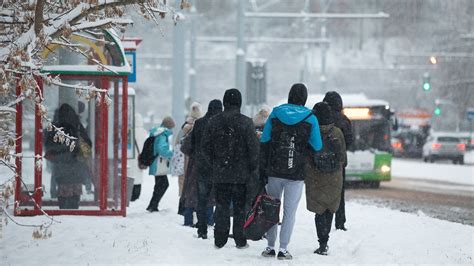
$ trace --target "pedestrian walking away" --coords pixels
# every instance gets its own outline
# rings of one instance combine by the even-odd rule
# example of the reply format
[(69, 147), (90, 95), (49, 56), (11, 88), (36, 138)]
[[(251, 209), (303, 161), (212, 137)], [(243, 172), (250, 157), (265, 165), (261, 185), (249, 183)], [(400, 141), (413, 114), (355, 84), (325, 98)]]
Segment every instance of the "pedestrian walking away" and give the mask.
[(149, 175), (155, 176), (155, 184), (152, 197), (148, 206), (146, 210), (150, 212), (154, 212), (159, 211), (158, 206), (161, 199), (165, 193), (169, 185), (167, 175), (169, 164), (168, 160), (172, 157), (173, 153), (170, 149), (169, 138), (172, 134), (171, 130), (176, 125), (171, 117), (165, 117), (162, 122), (161, 126), (157, 128), (152, 128), (150, 131), (150, 135), (155, 137), (153, 144), (153, 155), (157, 157), (150, 166), (149, 169)]
[(197, 179), (197, 194), (198, 198), (197, 209), (197, 228), (198, 238), (207, 239), (207, 226), (214, 224), (214, 209), (213, 211), (214, 195), (211, 196), (212, 186), (212, 181), (211, 177), (212, 173), (212, 169), (206, 167), (202, 153), (201, 143), (205, 128), (212, 117), (222, 112), (222, 102), (216, 99), (211, 101), (208, 106), (208, 110), (205, 116), (195, 121), (194, 129), (191, 134), (191, 148), (195, 163)]
[[(351, 122), (349, 118), (342, 113), (343, 107), (343, 102), (340, 94), (334, 91), (329, 91), (331, 92), (327, 92), (323, 100), (324, 102), (328, 103), (332, 110), (335, 126), (339, 128), (343, 132), (345, 142), (346, 150), (350, 150), (353, 140), (353, 135)], [(345, 178), (346, 180), (345, 168), (347, 165), (347, 159), (343, 168), (343, 184), (341, 192), (341, 197), (340, 204), (335, 216), (335, 226), (337, 230), (341, 230), (346, 231), (347, 229), (345, 225), (346, 220), (345, 209)]]
[[(142, 186), (143, 176), (145, 170), (140, 168), (138, 163), (131, 163), (129, 172), (130, 176), (134, 178), (134, 185), (132, 193), (131, 201), (134, 201), (138, 199), (141, 193)], [(147, 130), (144, 127), (143, 117), (137, 113), (135, 115), (135, 135), (134, 144), (135, 150), (139, 155), (142, 151), (140, 150), (147, 138), (148, 134)]]
[(242, 101), (241, 93), (236, 89), (230, 89), (225, 92), (223, 100), (224, 110), (222, 113), (216, 115), (210, 119), (202, 137), (202, 141), (201, 145), (204, 161), (209, 169), (212, 169), (212, 180), (215, 190), (216, 204), (214, 238), (214, 243), (217, 248), (222, 248), (227, 242), (229, 237), (230, 223), (230, 204), (233, 203), (233, 238), (237, 248), (246, 248), (248, 244), (243, 232), (243, 228), (245, 217), (245, 208), (247, 196), (247, 184), (258, 178), (258, 157), (259, 147), (252, 120), (246, 116), (240, 113), (240, 109)]
[(323, 146), (322, 150), (313, 154), (311, 159), (306, 165), (308, 174), (305, 179), (306, 197), (307, 209), (315, 214), (315, 224), (319, 243), (319, 247), (314, 253), (327, 256), (329, 235), (334, 214), (337, 210), (340, 203), (343, 178), (342, 173), (343, 166), (346, 160), (345, 142), (342, 131), (334, 125), (334, 121), (331, 110), (328, 104), (324, 102), (319, 102), (313, 108), (313, 112), (315, 113), (319, 123), (323, 142)]
[[(295, 222), (295, 216), (302, 192), (306, 172), (305, 165), (309, 159), (309, 150), (319, 151), (322, 146), (319, 125), (317, 119), (308, 108), (304, 107), (307, 99), (307, 89), (304, 84), (298, 83), (291, 87), (288, 98), (288, 103), (274, 108), (266, 123), (260, 140), (261, 144), (260, 165), (260, 176), (268, 178), (267, 193), (271, 196), (281, 199), (284, 192), (283, 211), (283, 217), (280, 232), (280, 246), (277, 259), (292, 259), (292, 255), (287, 250)], [(278, 232), (278, 225), (274, 225), (267, 233), (268, 246), (261, 254), (266, 257), (272, 257), (276, 256), (275, 247)]]

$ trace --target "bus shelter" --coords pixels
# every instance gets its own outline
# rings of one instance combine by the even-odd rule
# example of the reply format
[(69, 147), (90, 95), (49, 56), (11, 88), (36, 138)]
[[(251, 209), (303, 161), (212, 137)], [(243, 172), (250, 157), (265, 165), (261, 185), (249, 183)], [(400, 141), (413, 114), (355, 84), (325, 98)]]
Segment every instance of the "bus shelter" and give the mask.
[[(39, 91), (43, 97), (42, 104), (45, 108), (28, 101), (17, 103), (16, 130), (17, 138), (16, 153), (23, 155), (16, 159), (17, 172), (14, 214), (18, 216), (31, 216), (46, 213), (50, 215), (126, 215), (126, 203), (127, 149), (130, 145), (128, 135), (129, 118), (128, 109), (128, 76), (131, 72), (120, 41), (116, 33), (110, 30), (106, 30), (99, 32), (82, 32), (72, 36), (72, 41), (84, 54), (76, 53), (66, 47), (52, 44), (41, 53), (46, 62), (42, 70), (43, 74), (60, 78), (60, 82), (46, 84), (38, 77)], [(67, 133), (74, 138), (67, 140), (53, 128), (53, 125), (62, 128), (63, 132)], [(95, 91), (91, 86), (108, 91), (107, 94)], [(51, 121), (42, 118), (41, 111), (46, 112)], [(17, 86), (17, 95), (21, 95), (21, 89)]]

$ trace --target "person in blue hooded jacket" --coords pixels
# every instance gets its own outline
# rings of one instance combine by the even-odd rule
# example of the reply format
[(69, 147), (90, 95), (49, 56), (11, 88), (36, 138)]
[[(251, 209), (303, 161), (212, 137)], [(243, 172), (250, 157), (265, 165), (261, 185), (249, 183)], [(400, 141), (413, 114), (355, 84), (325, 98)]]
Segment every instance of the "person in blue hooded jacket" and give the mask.
[[(283, 211), (283, 216), (280, 233), (280, 246), (277, 258), (282, 260), (287, 259), (292, 259), (292, 255), (287, 250), (295, 222), (295, 216), (302, 193), (305, 176), (305, 165), (310, 158), (311, 151), (319, 151), (322, 147), (322, 143), (318, 121), (310, 109), (305, 107), (307, 96), (307, 89), (304, 84), (296, 83), (291, 87), (287, 103), (274, 108), (266, 123), (260, 140), (261, 144), (260, 155), (260, 176), (267, 179), (267, 193), (280, 200), (284, 192)], [(277, 237), (278, 225), (274, 225), (267, 233), (268, 246), (261, 254), (265, 257), (276, 257), (275, 244)]]
[(155, 182), (153, 194), (149, 204), (146, 210), (150, 212), (158, 211), (158, 205), (161, 199), (165, 193), (169, 185), (168, 179), (166, 174), (161, 174), (163, 169), (158, 169), (158, 158), (161, 157), (168, 158), (172, 158), (173, 152), (170, 148), (169, 138), (172, 134), (171, 130), (175, 127), (175, 123), (171, 117), (165, 117), (162, 122), (161, 126), (157, 128), (155, 127), (150, 130), (150, 136), (156, 136), (155, 141), (154, 139), (153, 155), (159, 157), (152, 163), (149, 168), (149, 175), (155, 176)]

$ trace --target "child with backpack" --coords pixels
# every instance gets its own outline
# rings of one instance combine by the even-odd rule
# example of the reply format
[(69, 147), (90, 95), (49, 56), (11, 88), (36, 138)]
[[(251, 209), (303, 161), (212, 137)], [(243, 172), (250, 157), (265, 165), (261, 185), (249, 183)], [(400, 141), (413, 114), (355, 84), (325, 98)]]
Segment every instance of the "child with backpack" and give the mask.
[(338, 209), (341, 198), (342, 182), (343, 182), (342, 171), (346, 157), (344, 136), (341, 130), (334, 125), (334, 120), (331, 114), (331, 109), (327, 103), (323, 102), (319, 102), (312, 108), (319, 122), (321, 135), (323, 143), (323, 150), (314, 153), (311, 157), (310, 162), (306, 164), (308, 174), (305, 179), (307, 208), (310, 211), (315, 213), (315, 222), (319, 244), (319, 248), (313, 252), (320, 255), (327, 255), (329, 235), (334, 214)]
[(175, 124), (174, 120), (170, 117), (165, 117), (160, 127), (151, 129), (149, 137), (145, 142), (141, 153), (139, 157), (140, 168), (144, 168), (149, 167), (149, 175), (155, 176), (155, 184), (152, 198), (146, 210), (150, 212), (158, 212), (158, 204), (169, 186), (167, 175), (169, 170), (169, 160), (172, 156), (173, 152), (170, 148), (169, 138), (172, 134), (172, 129), (174, 128)]

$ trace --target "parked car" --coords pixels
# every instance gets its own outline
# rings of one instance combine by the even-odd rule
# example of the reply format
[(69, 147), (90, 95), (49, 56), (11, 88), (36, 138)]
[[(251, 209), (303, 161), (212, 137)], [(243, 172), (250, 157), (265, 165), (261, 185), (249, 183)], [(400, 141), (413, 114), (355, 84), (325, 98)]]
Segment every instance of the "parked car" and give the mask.
[(391, 138), (392, 154), (395, 157), (402, 157), (403, 155), (403, 151), (404, 151), (402, 142), (399, 138), (393, 137)]
[(423, 159), (425, 162), (439, 160), (445, 159), (450, 160), (455, 164), (464, 164), (464, 155), (466, 148), (466, 144), (462, 142), (460, 138), (451, 136), (443, 135), (433, 135), (428, 137), (427, 141), (423, 147)]

